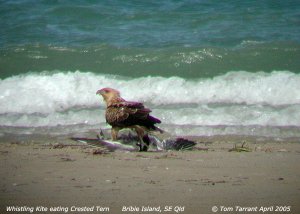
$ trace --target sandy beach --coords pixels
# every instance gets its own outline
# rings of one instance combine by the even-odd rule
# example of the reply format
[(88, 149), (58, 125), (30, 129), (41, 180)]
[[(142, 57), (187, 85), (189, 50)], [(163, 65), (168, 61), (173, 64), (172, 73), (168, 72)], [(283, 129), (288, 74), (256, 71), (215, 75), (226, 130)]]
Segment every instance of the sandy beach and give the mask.
[[(1, 29), (0, 34), (0, 214), (13, 213), (85, 214), (94, 213), (127, 214), (200, 214), (227, 213), (300, 214), (300, 8), (300, 1), (241, 1), (177, 0), (159, 1), (155, 0), (139, 1), (109, 0), (103, 1), (60, 1), (2, 0), (0, 4)], [(112, 139), (123, 140), (127, 145), (110, 141)], [(142, 143), (142, 138), (145, 144), (152, 143), (149, 149)], [(102, 147), (97, 144), (102, 139)]]
[[(1, 213), (51, 213), (187, 213), (225, 213), (264, 213), (284, 213), (300, 213), (300, 169), (299, 165), (300, 157), (300, 144), (295, 142), (248, 142), (247, 146), (253, 152), (228, 152), (239, 139), (228, 139), (221, 137), (204, 142), (198, 137), (198, 143), (193, 151), (139, 152), (126, 152), (118, 151), (110, 153), (90, 147), (74, 146), (58, 146), (58, 143), (71, 144), (68, 139), (62, 140), (48, 138), (32, 140), (0, 142), (0, 174), (1, 178), (0, 195)], [(6, 209), (18, 210), (14, 212)]]

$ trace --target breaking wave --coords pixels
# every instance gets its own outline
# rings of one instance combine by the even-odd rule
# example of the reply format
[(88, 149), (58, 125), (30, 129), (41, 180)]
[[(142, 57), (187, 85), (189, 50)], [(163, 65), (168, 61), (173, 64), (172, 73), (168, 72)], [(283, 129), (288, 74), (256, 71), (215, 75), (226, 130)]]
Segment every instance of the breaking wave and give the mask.
[(52, 74), (31, 74), (12, 77), (0, 81), (0, 98), (1, 102), (0, 113), (6, 113), (10, 112), (19, 113), (47, 113), (57, 111), (62, 111), (77, 107), (95, 107), (99, 105), (99, 98), (94, 94), (98, 89), (104, 87), (112, 87), (121, 91), (122, 96), (129, 100), (135, 100), (147, 102), (153, 105), (180, 104), (234, 103), (259, 104), (267, 104), (275, 106), (279, 105), (300, 104), (300, 75), (285, 71), (275, 71), (269, 74), (261, 72), (255, 73), (250, 73), (242, 71), (238, 72), (230, 72), (224, 75), (208, 79), (188, 80), (178, 77), (165, 78), (163, 77), (144, 77), (132, 79), (108, 75), (100, 75), (76, 71), (64, 73), (59, 72)]
[(11, 77), (0, 81), (0, 125), (17, 127), (21, 126), (30, 127), (84, 124), (92, 125), (105, 123), (104, 115), (104, 103), (94, 92), (103, 87), (111, 87), (120, 90), (124, 99), (144, 102), (148, 106), (153, 109), (153, 114), (162, 119), (164, 124), (183, 125), (201, 125), (216, 126), (220, 125), (247, 126), (255, 125), (270, 126), (300, 126), (300, 75), (286, 71), (280, 71), (251, 73), (246, 71), (230, 72), (224, 75), (212, 78), (188, 80), (178, 77), (167, 78), (163, 77), (152, 77), (128, 78), (117, 76), (96, 74), (87, 72), (63, 72), (57, 71), (52, 73), (34, 74), (35, 73)]

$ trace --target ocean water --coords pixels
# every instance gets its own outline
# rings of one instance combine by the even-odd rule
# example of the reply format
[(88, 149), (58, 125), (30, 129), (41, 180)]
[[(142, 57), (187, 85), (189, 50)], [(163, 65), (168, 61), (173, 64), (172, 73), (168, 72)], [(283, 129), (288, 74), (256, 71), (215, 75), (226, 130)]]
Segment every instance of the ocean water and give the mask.
[(161, 128), (177, 135), (193, 135), (206, 136), (227, 134), (260, 136), (280, 138), (300, 137), (300, 2), (295, 0), (285, 1), (226, 1), (190, 0), (180, 1), (170, 0), (161, 2), (152, 0), (146, 1), (125, 1), (121, 0), (99, 1), (51, 1), (9, 0), (0, 2), (0, 135), (22, 133), (65, 134), (110, 127), (105, 123), (104, 113), (105, 109), (102, 99), (94, 94), (99, 88), (112, 87), (120, 90), (125, 100), (140, 101), (153, 110), (152, 114), (162, 120)]

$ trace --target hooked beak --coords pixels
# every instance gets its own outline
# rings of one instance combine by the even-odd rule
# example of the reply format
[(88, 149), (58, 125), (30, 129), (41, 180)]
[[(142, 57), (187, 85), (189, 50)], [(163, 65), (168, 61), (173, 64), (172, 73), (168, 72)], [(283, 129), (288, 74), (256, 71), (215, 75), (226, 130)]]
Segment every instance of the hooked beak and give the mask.
[(102, 95), (102, 90), (98, 90), (96, 93), (96, 95), (99, 95), (97, 94)]

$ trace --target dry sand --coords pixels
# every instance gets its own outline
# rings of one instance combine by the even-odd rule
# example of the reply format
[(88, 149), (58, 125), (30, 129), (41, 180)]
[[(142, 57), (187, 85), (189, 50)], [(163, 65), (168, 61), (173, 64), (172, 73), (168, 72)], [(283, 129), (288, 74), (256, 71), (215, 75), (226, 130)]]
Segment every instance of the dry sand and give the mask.
[[(265, 213), (300, 213), (300, 143), (274, 142), (247, 143), (253, 152), (227, 152), (234, 144), (227, 141), (213, 141), (213, 143), (199, 143), (194, 151), (144, 152), (118, 152), (99, 154), (92, 154), (95, 149), (72, 146), (54, 148), (50, 145), (45, 145), (45, 140), (41, 141), (30, 142), (25, 140), (25, 142), (0, 142), (0, 180), (0, 213), (18, 213), (16, 212), (6, 212), (7, 206), (13, 206), (21, 208), (32, 207), (36, 210), (42, 206), (48, 208), (48, 212), (33, 212), (37, 213), (105, 213), (109, 207), (109, 213), (159, 213), (159, 211), (147, 212), (142, 212), (142, 207), (158, 208), (163, 213), (212, 213), (212, 207), (217, 205), (218, 213), (264, 213), (258, 211), (248, 212), (236, 212), (236, 206), (245, 207), (269, 208), (274, 210)], [(82, 211), (70, 211), (79, 207), (94, 207), (94, 212)], [(288, 212), (274, 212), (278, 205), (283, 210), (292, 210)], [(51, 207), (61, 208), (61, 212), (50, 212)], [(133, 208), (140, 211), (123, 211), (125, 205), (127, 209)], [(225, 207), (230, 210), (234, 211), (225, 212)], [(68, 208), (68, 212), (64, 212), (63, 208)], [(66, 139), (63, 143), (70, 143)], [(168, 212), (169, 206), (172, 211)], [(53, 141), (48, 139), (48, 143)]]

